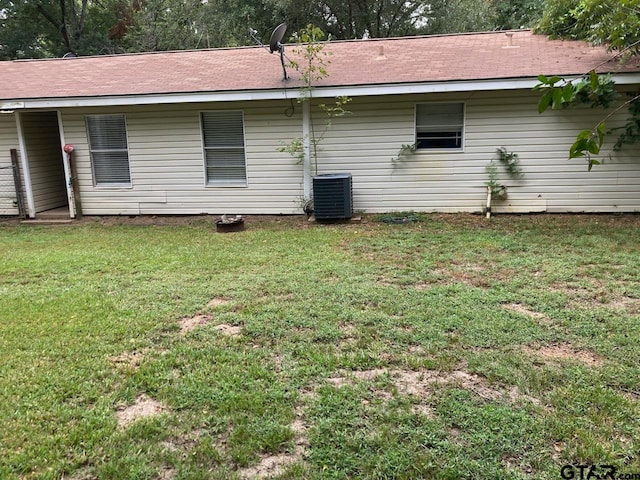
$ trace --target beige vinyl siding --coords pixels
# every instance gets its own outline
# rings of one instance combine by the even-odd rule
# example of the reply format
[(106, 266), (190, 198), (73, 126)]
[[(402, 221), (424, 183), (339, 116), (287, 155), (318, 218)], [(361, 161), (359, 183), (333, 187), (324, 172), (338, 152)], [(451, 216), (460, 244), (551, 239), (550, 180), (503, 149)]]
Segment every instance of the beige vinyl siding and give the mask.
[(67, 205), (67, 197), (58, 123), (56, 112), (28, 112), (21, 115), (22, 126), (29, 165), (30, 176), (34, 202), (34, 208), (36, 213)]
[[(84, 214), (237, 214), (261, 214), (298, 213), (302, 187), (302, 168), (289, 154), (277, 151), (280, 146), (301, 134), (301, 107), (296, 108), (294, 116), (285, 115), (289, 102), (245, 102), (111, 108), (73, 109), (63, 110), (62, 114), (66, 141), (74, 144), (83, 210)], [(205, 167), (200, 118), (201, 111), (240, 110), (244, 111), (247, 178), (247, 185), (242, 187), (206, 186)], [(84, 120), (86, 114), (122, 113), (126, 118), (131, 178), (131, 187), (126, 188), (94, 186), (93, 181)]]
[[(584, 160), (568, 160), (568, 150), (579, 130), (593, 127), (605, 114), (601, 109), (571, 109), (537, 114), (537, 94), (528, 91), (521, 91), (383, 96), (355, 98), (348, 106), (352, 114), (332, 119), (332, 126), (324, 133), (324, 117), (314, 108), (314, 127), (317, 135), (325, 134), (319, 146), (318, 173), (348, 172), (353, 175), (354, 209), (369, 212), (402, 211), (481, 212), (486, 203), (486, 167), (500, 146), (518, 154), (524, 175), (521, 180), (501, 179), (508, 187), (508, 199), (494, 202), (493, 209), (499, 212), (603, 212), (640, 211), (640, 163), (638, 146), (628, 147), (588, 173)], [(300, 213), (303, 175), (302, 166), (277, 148), (302, 135), (301, 106), (296, 102), (294, 115), (287, 116), (290, 101), (255, 101), (156, 106), (66, 109), (62, 113), (66, 142), (74, 144), (83, 209), (86, 214), (263, 214)], [(200, 112), (216, 110), (243, 110), (244, 119), (247, 174), (247, 187), (206, 187)], [(132, 185), (128, 188), (96, 187), (93, 183), (84, 118), (86, 114), (124, 113), (126, 120)], [(425, 151), (394, 161), (401, 145), (415, 141), (415, 103), (432, 102), (465, 102), (464, 147), (462, 151)], [(624, 111), (607, 124), (611, 128), (624, 120)]]
[[(12, 165), (11, 160), (10, 150), (13, 149), (19, 150), (17, 129), (15, 116), (12, 114), (0, 114), (0, 167), (9, 167)], [(11, 190), (14, 188), (12, 168), (3, 169), (0, 172), (0, 216), (5, 215), (19, 215), (18, 206), (13, 203), (16, 199), (15, 192)]]
[[(354, 99), (349, 105), (352, 115), (334, 119), (319, 148), (319, 173), (348, 172), (353, 175), (354, 209), (372, 212), (398, 211), (407, 210), (450, 212), (481, 212), (486, 202), (486, 166), (500, 146), (519, 154), (524, 177), (516, 182), (501, 175), (501, 181), (509, 186), (507, 200), (494, 202), (495, 211), (514, 212), (545, 211), (553, 212), (640, 211), (640, 158), (638, 146), (628, 147), (588, 173), (584, 160), (568, 160), (568, 150), (578, 131), (593, 127), (605, 114), (603, 110), (583, 108), (537, 114), (537, 96), (529, 91), (514, 92), (475, 92), (463, 94), (396, 96), (362, 98)], [(401, 145), (414, 143), (414, 104), (429, 101), (464, 101), (466, 113), (463, 151), (419, 151), (410, 156), (394, 161)], [(321, 114), (315, 112), (314, 123), (317, 132), (323, 129)], [(624, 111), (608, 122), (609, 128), (619, 124), (624, 117)]]

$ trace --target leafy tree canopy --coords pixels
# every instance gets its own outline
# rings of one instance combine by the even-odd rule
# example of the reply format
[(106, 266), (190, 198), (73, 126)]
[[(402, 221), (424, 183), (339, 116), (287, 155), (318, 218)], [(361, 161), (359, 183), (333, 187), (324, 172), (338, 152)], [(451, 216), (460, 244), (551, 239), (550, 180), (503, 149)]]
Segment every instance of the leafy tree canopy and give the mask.
[(629, 47), (637, 54), (640, 37), (640, 0), (547, 0), (542, 18), (536, 27), (536, 31), (554, 37), (586, 40), (594, 44), (607, 44), (611, 49), (620, 50)]
[(262, 41), (266, 42), (272, 29), (280, 22), (287, 21), (291, 33), (311, 24), (317, 25), (335, 39), (348, 39), (368, 37), (384, 37), (518, 28), (531, 26), (541, 16), (543, 0), (0, 0), (0, 59), (56, 57), (70, 51), (81, 55), (248, 45), (253, 43), (248, 33), (250, 27), (258, 31)]
[(110, 53), (114, 47), (110, 36), (110, 28), (118, 22), (118, 15), (121, 8), (120, 0), (106, 0), (102, 1), (90, 0), (0, 0), (0, 58), (35, 58), (61, 56), (69, 52), (88, 54)]

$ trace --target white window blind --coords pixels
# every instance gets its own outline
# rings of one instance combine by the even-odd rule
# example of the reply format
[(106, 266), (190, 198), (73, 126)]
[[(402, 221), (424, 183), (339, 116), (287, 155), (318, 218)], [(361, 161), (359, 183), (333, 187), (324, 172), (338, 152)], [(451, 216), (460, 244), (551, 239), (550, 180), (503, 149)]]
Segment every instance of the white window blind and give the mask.
[(201, 113), (206, 169), (207, 184), (246, 184), (246, 168), (243, 115), (242, 111), (223, 111), (219, 112), (205, 112)]
[(461, 103), (435, 103), (431, 104), (418, 104), (416, 107), (416, 147), (419, 149), (461, 149), (463, 145), (464, 113), (464, 105)]
[(124, 115), (94, 115), (86, 117), (86, 124), (89, 140), (89, 144), (95, 185), (131, 185), (126, 128)]

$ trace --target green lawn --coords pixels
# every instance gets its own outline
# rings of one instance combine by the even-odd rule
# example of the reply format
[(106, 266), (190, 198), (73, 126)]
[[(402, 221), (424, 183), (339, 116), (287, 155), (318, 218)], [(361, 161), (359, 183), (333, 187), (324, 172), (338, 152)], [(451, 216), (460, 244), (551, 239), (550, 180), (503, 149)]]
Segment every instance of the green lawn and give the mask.
[(249, 219), (245, 233), (216, 234), (209, 219), (198, 217), (181, 224), (140, 225), (93, 221), (62, 227), (40, 227), (0, 224), (0, 479), (127, 479), (328, 478), (541, 479), (580, 478), (579, 467), (560, 469), (566, 464), (614, 467), (628, 479), (640, 471), (640, 216), (500, 216), (488, 221), (481, 217), (426, 215), (409, 224), (388, 224), (367, 216), (360, 225), (312, 225), (300, 218)]

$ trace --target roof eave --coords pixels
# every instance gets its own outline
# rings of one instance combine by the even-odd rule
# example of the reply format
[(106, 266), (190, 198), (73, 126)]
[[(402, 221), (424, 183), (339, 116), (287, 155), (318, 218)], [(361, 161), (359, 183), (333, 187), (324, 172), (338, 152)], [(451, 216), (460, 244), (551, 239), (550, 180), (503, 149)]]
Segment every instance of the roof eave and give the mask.
[[(298, 88), (279, 88), (273, 89), (203, 92), (191, 92), (133, 95), (120, 95), (15, 99), (0, 99), (0, 110), (114, 106), (165, 104), (223, 102), (265, 100), (284, 100), (300, 98), (304, 93)], [(539, 81), (534, 76), (524, 78), (509, 78), (474, 80), (457, 80), (451, 81), (353, 85), (318, 87), (313, 89), (313, 97), (318, 98), (329, 98), (346, 95), (351, 97), (410, 94), (468, 92), (476, 91), (532, 89)], [(635, 73), (623, 73), (613, 75), (613, 79), (617, 85), (640, 84), (640, 72)]]

